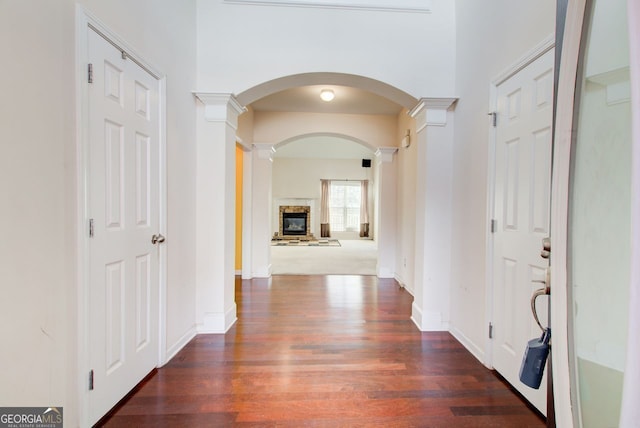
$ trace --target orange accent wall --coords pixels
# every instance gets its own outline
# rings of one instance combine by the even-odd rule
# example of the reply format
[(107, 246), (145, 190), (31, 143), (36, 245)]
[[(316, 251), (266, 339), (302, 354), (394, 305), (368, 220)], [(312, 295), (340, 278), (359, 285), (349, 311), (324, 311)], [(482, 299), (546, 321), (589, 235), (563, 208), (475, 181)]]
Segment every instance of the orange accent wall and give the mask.
[(242, 210), (243, 206), (242, 202), (243, 198), (243, 152), (241, 148), (237, 146), (236, 149), (236, 210), (235, 223), (236, 227), (235, 234), (235, 270), (238, 271), (242, 269)]

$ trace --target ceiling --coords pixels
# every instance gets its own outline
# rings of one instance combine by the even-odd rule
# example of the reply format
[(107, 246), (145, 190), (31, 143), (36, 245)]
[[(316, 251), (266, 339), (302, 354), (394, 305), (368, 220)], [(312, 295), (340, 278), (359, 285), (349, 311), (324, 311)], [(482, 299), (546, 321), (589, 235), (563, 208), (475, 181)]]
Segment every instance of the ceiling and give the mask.
[[(335, 85), (312, 85), (286, 89), (260, 99), (250, 104), (254, 111), (279, 112), (301, 112), (347, 114), (383, 115), (397, 115), (403, 107), (388, 99), (368, 91), (352, 87)], [(322, 89), (332, 89), (336, 96), (331, 102), (326, 102), (320, 99), (320, 93)]]
[[(365, 90), (353, 87), (328, 84), (330, 85), (312, 85), (289, 88), (264, 97), (252, 103), (251, 106), (255, 112), (295, 112), (341, 114), (386, 115), (396, 116), (402, 110), (402, 106), (384, 97)], [(372, 158), (374, 155), (370, 148), (346, 139), (333, 136), (314, 136), (301, 138), (278, 147), (273, 157), (278, 158), (306, 158), (329, 159), (357, 159)], [(335, 97), (332, 101), (328, 102), (321, 100), (320, 93), (322, 89), (330, 89), (334, 91)]]
[(273, 158), (299, 158), (306, 159), (310, 158), (321, 159), (372, 159), (374, 155), (372, 150), (360, 144), (343, 138), (332, 136), (313, 136), (298, 139), (278, 147)]

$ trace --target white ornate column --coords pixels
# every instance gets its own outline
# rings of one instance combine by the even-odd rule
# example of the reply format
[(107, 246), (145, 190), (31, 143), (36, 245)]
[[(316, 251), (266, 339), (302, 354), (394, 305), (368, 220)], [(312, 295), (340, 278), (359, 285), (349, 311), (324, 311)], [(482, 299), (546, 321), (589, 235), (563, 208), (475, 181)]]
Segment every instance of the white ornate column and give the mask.
[(202, 102), (197, 120), (197, 139), (196, 222), (196, 314), (197, 332), (202, 333), (225, 333), (236, 320), (235, 287), (235, 188), (235, 174), (236, 136), (238, 117), (245, 110), (231, 94), (195, 93), (196, 97)]
[(416, 120), (417, 158), (416, 212), (415, 269), (415, 294), (412, 309), (412, 319), (421, 331), (446, 331), (449, 327), (450, 284), (452, 220), (452, 195), (453, 129), (449, 110), (457, 100), (452, 98), (423, 98), (409, 114)]
[(269, 143), (253, 143), (252, 172), (252, 209), (254, 214), (252, 220), (252, 276), (259, 278), (267, 278), (271, 276), (271, 244), (272, 232), (271, 228), (272, 214), (272, 177), (274, 145)]
[(396, 207), (397, 181), (397, 175), (395, 158), (398, 148), (396, 147), (379, 148), (376, 152), (377, 166), (377, 210), (375, 218), (375, 230), (374, 237), (377, 242), (378, 253), (377, 274), (378, 278), (393, 278), (395, 274), (396, 225), (397, 213)]

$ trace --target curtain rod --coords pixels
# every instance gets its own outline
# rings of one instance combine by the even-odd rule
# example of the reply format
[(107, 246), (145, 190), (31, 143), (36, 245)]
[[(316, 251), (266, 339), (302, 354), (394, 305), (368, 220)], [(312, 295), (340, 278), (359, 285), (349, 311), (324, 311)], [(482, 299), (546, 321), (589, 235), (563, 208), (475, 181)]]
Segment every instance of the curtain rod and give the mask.
[(367, 179), (337, 179), (333, 178), (335, 179), (320, 179), (321, 181), (325, 180), (330, 181), (347, 181), (345, 182), (354, 181), (360, 181), (358, 182), (365, 181), (370, 181)]

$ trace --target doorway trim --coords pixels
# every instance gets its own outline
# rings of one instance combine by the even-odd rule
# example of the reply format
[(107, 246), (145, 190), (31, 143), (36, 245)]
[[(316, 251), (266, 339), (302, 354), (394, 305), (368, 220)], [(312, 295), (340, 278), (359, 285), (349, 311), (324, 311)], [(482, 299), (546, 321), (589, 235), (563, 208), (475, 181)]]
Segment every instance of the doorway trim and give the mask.
[[(494, 285), (495, 276), (493, 268), (494, 248), (494, 236), (491, 230), (492, 221), (495, 217), (495, 207), (496, 147), (497, 139), (496, 126), (489, 124), (489, 133), (488, 165), (487, 176), (487, 230), (485, 270), (486, 270), (485, 317), (485, 325), (489, 326), (494, 317), (493, 299), (495, 290)], [(490, 95), (489, 106), (489, 116), (497, 111), (498, 91), (499, 86), (555, 47), (555, 34), (551, 34), (491, 80), (489, 91)], [(487, 333), (485, 337), (484, 350), (484, 357), (480, 360), (489, 368), (493, 368), (493, 353), (492, 340)]]
[[(76, 5), (75, 31), (76, 91), (76, 223), (76, 276), (77, 288), (76, 299), (77, 351), (76, 355), (78, 403), (78, 416), (81, 427), (89, 424), (89, 413), (88, 374), (90, 369), (89, 364), (88, 311), (89, 305), (87, 289), (89, 284), (88, 187), (89, 166), (88, 151), (89, 138), (88, 134), (89, 112), (88, 108), (89, 104), (86, 79), (88, 58), (88, 30), (95, 31), (115, 46), (126, 52), (127, 56), (155, 78), (158, 83), (158, 94), (160, 107), (159, 118), (159, 229), (165, 236), (167, 228), (166, 126), (166, 76), (160, 69), (147, 61), (126, 42), (101, 21), (90, 13), (82, 5)], [(159, 246), (159, 285), (158, 340), (157, 359), (159, 368), (167, 362), (166, 337), (167, 255), (166, 246)]]

